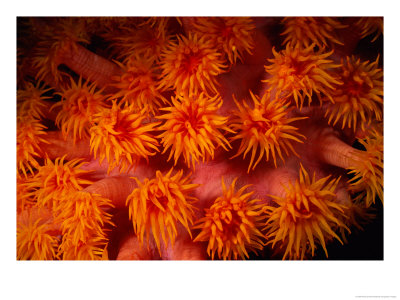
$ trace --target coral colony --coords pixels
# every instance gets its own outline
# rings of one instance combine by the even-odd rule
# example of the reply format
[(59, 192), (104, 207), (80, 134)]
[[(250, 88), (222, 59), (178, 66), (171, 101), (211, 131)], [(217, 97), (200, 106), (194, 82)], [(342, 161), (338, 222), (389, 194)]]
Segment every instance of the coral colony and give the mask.
[[(329, 246), (343, 247), (382, 211), (383, 197), (383, 87), (382, 52), (383, 18), (297, 17), (284, 18), (218, 17), (126, 17), (42, 18), (17, 18), (17, 260), (133, 260), (302, 259), (329, 258)], [(360, 51), (360, 43), (367, 44), (368, 51)]]

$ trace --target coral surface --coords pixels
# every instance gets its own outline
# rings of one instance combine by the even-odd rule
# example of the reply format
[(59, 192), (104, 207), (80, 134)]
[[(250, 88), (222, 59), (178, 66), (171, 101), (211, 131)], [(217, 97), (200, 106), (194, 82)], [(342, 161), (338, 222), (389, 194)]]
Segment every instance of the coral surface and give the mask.
[[(102, 260), (313, 259), (383, 259), (382, 219), (383, 209), (383, 18), (375, 17), (99, 17), (19, 17), (17, 21), (17, 252), (18, 260)], [(375, 247), (376, 251), (365, 256), (364, 245)]]

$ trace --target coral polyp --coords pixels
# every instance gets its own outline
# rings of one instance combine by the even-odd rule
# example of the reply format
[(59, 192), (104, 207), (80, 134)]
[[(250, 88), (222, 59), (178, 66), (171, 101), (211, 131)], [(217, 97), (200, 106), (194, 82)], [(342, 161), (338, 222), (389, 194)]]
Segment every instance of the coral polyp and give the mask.
[(379, 56), (374, 62), (362, 61), (353, 57), (346, 57), (346, 62), (342, 61), (340, 73), (343, 84), (335, 90), (332, 96), (334, 100), (334, 104), (330, 105), (326, 111), (325, 116), (329, 116), (328, 123), (333, 120), (333, 126), (341, 119), (342, 121), (342, 129), (346, 126), (355, 130), (359, 124), (364, 131), (365, 126), (370, 124), (372, 120), (382, 121), (383, 115), (383, 78), (383, 72), (378, 66)]
[(89, 171), (80, 168), (86, 163), (79, 159), (75, 159), (65, 162), (65, 156), (55, 159), (54, 163), (51, 159), (47, 158), (44, 165), (39, 167), (37, 172), (33, 176), (29, 178), (26, 184), (27, 187), (37, 203), (37, 207), (46, 207), (51, 208), (55, 211), (61, 209), (60, 203), (65, 196), (70, 193), (81, 190), (92, 182), (86, 178)]
[(108, 253), (106, 248), (104, 239), (94, 237), (90, 237), (85, 243), (81, 242), (77, 245), (74, 245), (71, 241), (67, 240), (63, 241), (63, 242), (59, 247), (58, 251), (60, 259), (65, 260), (108, 260)]
[(366, 37), (370, 35), (374, 35), (374, 36), (371, 41), (371, 42), (375, 42), (382, 33), (383, 35), (383, 18), (379, 17), (361, 17), (355, 24), (360, 30), (360, 34), (362, 38)]
[(226, 150), (230, 149), (230, 144), (223, 134), (221, 130), (232, 132), (227, 125), (228, 118), (218, 115), (217, 110), (222, 106), (222, 99), (218, 96), (210, 97), (202, 93), (197, 97), (186, 98), (181, 96), (172, 99), (173, 106), (160, 109), (167, 112), (157, 118), (167, 120), (157, 129), (164, 132), (158, 136), (164, 147), (163, 153), (170, 149), (169, 161), (173, 157), (175, 166), (180, 156), (182, 155), (186, 164), (190, 167), (194, 168), (201, 158), (203, 162), (209, 158), (213, 159), (216, 147), (220, 146)]
[(198, 224), (194, 227), (202, 230), (193, 242), (204, 241), (208, 242), (207, 253), (213, 260), (216, 252), (219, 258), (228, 259), (232, 258), (236, 259), (239, 257), (243, 259), (249, 258), (248, 250), (256, 253), (256, 249), (261, 250), (262, 246), (263, 234), (259, 231), (263, 224), (262, 220), (266, 217), (262, 213), (260, 204), (258, 199), (251, 199), (253, 192), (244, 193), (249, 186), (244, 186), (237, 190), (235, 187), (238, 178), (235, 178), (228, 189), (225, 185), (224, 178), (222, 178), (222, 195), (216, 199), (210, 208), (206, 208), (206, 212), (205, 217), (198, 220)]
[(104, 36), (112, 41), (112, 47), (116, 49), (116, 54), (118, 58), (123, 60), (124, 64), (134, 57), (141, 56), (153, 62), (160, 61), (160, 55), (165, 49), (173, 37), (167, 32), (167, 18), (157, 18), (152, 21), (150, 17), (147, 21), (139, 21), (134, 24), (125, 24), (120, 27), (121, 34), (117, 34), (114, 32), (110, 32)]
[(59, 244), (59, 240), (57, 236), (59, 231), (51, 221), (51, 213), (47, 211), (43, 212), (39, 215), (36, 209), (26, 209), (20, 215), (17, 224), (17, 259), (22, 260), (52, 260), (56, 258), (57, 249)]
[(224, 56), (229, 60), (230, 64), (234, 64), (238, 60), (243, 61), (243, 53), (246, 52), (250, 54), (255, 45), (253, 34), (255, 27), (253, 20), (251, 18), (241, 17), (224, 17), (204, 18), (200, 17), (195, 19), (193, 23), (194, 31), (200, 36), (204, 36), (212, 42), (214, 46), (221, 51)]
[(36, 86), (30, 82), (26, 83), (26, 87), (24, 89), (18, 90), (17, 99), (17, 112), (18, 116), (22, 117), (27, 116), (39, 120), (43, 118), (44, 114), (43, 110), (45, 110), (47, 106), (45, 100), (50, 99), (52, 97), (44, 95), (48, 92), (53, 88), (44, 88), (45, 84), (39, 81)]
[(266, 72), (270, 74), (270, 78), (263, 81), (269, 84), (271, 90), (275, 90), (277, 97), (284, 97), (293, 98), (297, 107), (302, 107), (306, 98), (310, 106), (313, 93), (316, 94), (321, 103), (325, 97), (333, 103), (332, 95), (336, 87), (342, 84), (333, 72), (334, 69), (339, 67), (340, 65), (334, 63), (329, 57), (333, 54), (333, 50), (325, 52), (323, 48), (315, 51), (315, 43), (305, 48), (301, 47), (299, 43), (295, 44), (288, 43), (285, 49), (277, 53), (274, 48), (272, 49), (274, 58), (267, 60), (271, 63), (265, 66)]
[(47, 127), (40, 123), (40, 121), (32, 117), (26, 118), (18, 117), (17, 122), (17, 177), (23, 174), (26, 178), (29, 170), (29, 174), (34, 174), (33, 169), (38, 169), (40, 166), (37, 160), (38, 158), (43, 156), (43, 152), (41, 148), (40, 143), (48, 143), (44, 137), (46, 134), (45, 129)]
[(342, 244), (340, 237), (334, 232), (335, 227), (346, 228), (346, 225), (340, 220), (339, 216), (344, 215), (344, 210), (347, 208), (337, 203), (336, 198), (335, 189), (338, 183), (339, 179), (333, 179), (329, 181), (329, 176), (316, 180), (314, 173), (312, 180), (303, 166), (300, 166), (299, 177), (295, 182), (290, 182), (284, 188), (286, 193), (286, 197), (271, 196), (278, 206), (270, 206), (266, 207), (268, 214), (267, 227), (266, 225), (268, 243), (274, 247), (277, 243), (280, 244), (280, 248), (285, 248), (283, 259), (287, 257), (294, 259), (304, 259), (305, 254), (313, 256), (317, 247), (317, 240), (323, 248), (327, 257), (326, 241), (335, 238)]
[(217, 81), (216, 76), (224, 72), (226, 67), (220, 53), (214, 48), (212, 42), (204, 37), (196, 34), (189, 34), (188, 38), (182, 35), (177, 36), (177, 41), (171, 41), (166, 49), (161, 55), (162, 59), (160, 64), (161, 70), (160, 88), (165, 89), (175, 89), (178, 96), (182, 94), (190, 97), (195, 94), (202, 92), (214, 94), (217, 92)]
[(156, 122), (143, 124), (146, 117), (146, 108), (140, 112), (136, 112), (133, 106), (123, 106), (113, 101), (112, 107), (101, 110), (99, 113), (93, 116), (94, 125), (90, 129), (90, 150), (94, 155), (95, 158), (99, 157), (100, 165), (106, 157), (109, 166), (108, 169), (109, 173), (114, 168), (119, 167), (121, 171), (127, 171), (131, 166), (136, 164), (140, 158), (148, 159), (148, 156), (154, 155), (158, 150), (158, 142), (152, 134), (155, 126), (160, 124)]
[(359, 139), (359, 141), (365, 149), (365, 151), (354, 151), (354, 152), (349, 173), (355, 176), (349, 181), (350, 185), (350, 190), (354, 193), (361, 193), (355, 198), (359, 200), (363, 199), (366, 207), (368, 207), (375, 203), (375, 199), (378, 198), (383, 202), (383, 135), (377, 130), (373, 130), (370, 137), (369, 136), (364, 139)]
[(33, 66), (38, 69), (36, 77), (39, 81), (49, 77), (53, 77), (56, 84), (61, 83), (68, 83), (68, 74), (58, 69), (58, 64), (60, 64), (65, 53), (70, 51), (70, 49), (76, 49), (78, 43), (89, 43), (85, 29), (85, 25), (82, 19), (64, 18), (57, 20), (51, 20), (53, 24), (49, 26), (54, 26), (53, 31), (49, 30), (45, 30), (42, 35), (44, 35), (38, 43), (36, 48), (34, 48), (35, 53), (33, 59)]
[(35, 206), (36, 202), (34, 200), (29, 194), (29, 190), (26, 184), (27, 181), (29, 177), (28, 178), (22, 177), (18, 177), (17, 175), (17, 191), (16, 195), (17, 205), (17, 213), (21, 213), (21, 212), (26, 210), (31, 207)]
[[(277, 166), (276, 160), (277, 156), (283, 161), (282, 151), (289, 156), (289, 151), (297, 155), (291, 143), (293, 141), (301, 143), (305, 137), (297, 132), (297, 128), (288, 124), (304, 118), (290, 118), (288, 115), (290, 110), (286, 109), (288, 103), (279, 99), (271, 100), (269, 91), (260, 98), (251, 92), (251, 96), (255, 106), (251, 109), (245, 101), (243, 101), (243, 106), (235, 100), (238, 110), (234, 111), (235, 118), (231, 122), (231, 127), (237, 134), (230, 139), (231, 143), (235, 140), (242, 140), (237, 154), (231, 158), (242, 155), (244, 159), (251, 149), (251, 158), (247, 172), (249, 173), (250, 169), (254, 170), (265, 154), (266, 161), (268, 161), (271, 153), (275, 167)], [(254, 160), (258, 152), (258, 160)]]
[(93, 116), (98, 113), (101, 109), (106, 107), (105, 98), (101, 90), (96, 90), (96, 84), (88, 81), (82, 84), (82, 78), (80, 77), (77, 83), (72, 79), (70, 80), (71, 84), (60, 93), (62, 100), (52, 106), (52, 109), (61, 108), (57, 115), (55, 122), (60, 129), (65, 139), (71, 134), (72, 134), (74, 144), (77, 139), (87, 138), (90, 136), (89, 131), (92, 121)]
[(112, 99), (120, 99), (120, 101), (132, 106), (136, 108), (136, 112), (145, 109), (148, 114), (155, 115), (160, 107), (164, 104), (168, 102), (162, 94), (158, 85), (158, 69), (154, 64), (153, 60), (150, 58), (141, 57), (137, 55), (133, 55), (128, 61), (126, 65), (119, 64), (124, 71), (124, 73), (120, 76), (116, 76), (112, 78), (114, 82), (110, 85), (118, 89), (118, 92), (114, 93), (109, 97)]
[(74, 193), (69, 193), (63, 200), (62, 207), (62, 211), (57, 215), (57, 219), (60, 220), (60, 228), (63, 235), (58, 255), (62, 256), (63, 259), (75, 259), (79, 260), (96, 259), (102, 259), (105, 254), (105, 250), (108, 240), (104, 227), (107, 225), (114, 225), (111, 221), (111, 215), (103, 210), (113, 206), (110, 200), (99, 195), (90, 193), (83, 191), (77, 191)]
[(180, 223), (188, 232), (191, 235), (190, 227), (193, 223), (195, 206), (193, 204), (198, 200), (191, 195), (193, 191), (198, 185), (190, 183), (190, 176), (183, 177), (183, 171), (173, 172), (172, 167), (169, 172), (163, 175), (161, 171), (157, 171), (155, 178), (149, 179), (147, 178), (142, 182), (135, 178), (138, 185), (127, 198), (126, 204), (129, 209), (129, 217), (132, 221), (134, 230), (140, 242), (143, 243), (145, 234), (147, 243), (149, 243), (150, 231), (160, 252), (160, 238), (166, 247), (170, 241), (172, 247), (178, 234), (178, 227)]
[(337, 44), (344, 45), (338, 38), (337, 30), (345, 28), (348, 26), (342, 24), (333, 18), (327, 17), (285, 17), (282, 21), (286, 30), (280, 34), (286, 36), (284, 44), (288, 43), (295, 44), (300, 43), (302, 46), (307, 47), (314, 43), (320, 48), (329, 46), (331, 44)]
[(64, 235), (70, 236), (73, 243), (77, 246), (79, 241), (85, 241), (88, 239), (94, 234), (99, 237), (104, 237), (102, 226), (106, 224), (111, 224), (111, 215), (105, 212), (104, 209), (108, 207), (112, 207), (111, 201), (99, 195), (82, 191), (78, 191), (75, 193), (69, 193), (62, 203), (63, 209), (57, 217), (62, 220), (61, 229)]

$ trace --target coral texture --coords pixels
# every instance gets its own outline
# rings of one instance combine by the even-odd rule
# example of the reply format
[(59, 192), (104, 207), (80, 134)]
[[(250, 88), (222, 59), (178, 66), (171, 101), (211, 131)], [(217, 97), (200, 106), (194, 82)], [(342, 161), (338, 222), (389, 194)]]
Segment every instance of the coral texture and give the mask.
[[(352, 241), (370, 227), (382, 224), (383, 200), (383, 19), (376, 17), (272, 17), (84, 17), (80, 18), (38, 17), (18, 18), (17, 55), (17, 260), (108, 260), (303, 259), (330, 259), (338, 249), (356, 259), (366, 258)], [(367, 241), (381, 249), (371, 259), (383, 259), (382, 240), (379, 235)]]

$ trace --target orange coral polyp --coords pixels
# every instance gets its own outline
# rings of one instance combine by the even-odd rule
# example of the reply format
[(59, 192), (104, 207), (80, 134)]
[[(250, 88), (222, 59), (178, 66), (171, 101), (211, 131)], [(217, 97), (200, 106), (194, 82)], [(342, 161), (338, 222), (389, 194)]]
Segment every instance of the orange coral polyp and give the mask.
[(114, 46), (118, 52), (118, 59), (123, 59), (123, 63), (127, 63), (132, 57), (139, 56), (146, 58), (153, 62), (158, 62), (161, 58), (161, 54), (173, 37), (167, 33), (167, 19), (160, 21), (150, 19), (136, 26), (128, 25), (122, 26), (122, 33), (112, 33), (111, 39)]
[(78, 83), (71, 79), (71, 85), (60, 93), (62, 100), (52, 106), (52, 110), (60, 105), (61, 109), (56, 118), (55, 123), (60, 128), (65, 140), (71, 132), (72, 134), (74, 144), (77, 138), (81, 139), (90, 137), (89, 130), (93, 116), (106, 106), (104, 101), (106, 97), (102, 94), (102, 90), (96, 90), (96, 83), (89, 84), (88, 80), (82, 85), (82, 77), (80, 77)]
[(111, 214), (105, 212), (104, 210), (113, 206), (110, 200), (99, 195), (81, 191), (76, 191), (65, 196), (62, 203), (60, 205), (62, 208), (57, 216), (57, 220), (60, 220), (63, 237), (60, 247), (59, 255), (62, 255), (64, 259), (99, 259), (103, 256), (104, 249), (108, 241), (105, 231), (104, 226), (108, 225), (115, 226), (111, 220)]
[(59, 244), (58, 233), (51, 221), (51, 214), (44, 210), (39, 216), (37, 211), (32, 212), (30, 209), (26, 209), (18, 216), (17, 225), (17, 260), (51, 260), (55, 259), (58, 245)]
[(22, 212), (23, 211), (27, 210), (36, 204), (36, 203), (33, 198), (29, 195), (29, 191), (27, 186), (26, 183), (28, 179), (23, 177), (18, 177), (17, 175), (17, 191), (16, 195), (17, 205), (17, 214)]
[(45, 84), (39, 81), (35, 86), (32, 82), (27, 82), (25, 88), (17, 91), (17, 99), (18, 103), (17, 112), (19, 117), (32, 117), (36, 119), (40, 120), (44, 117), (43, 109), (46, 108), (45, 99), (51, 99), (51, 97), (43, 95), (53, 89), (51, 88), (45, 88)]
[(287, 36), (282, 44), (290, 43), (294, 44), (298, 43), (305, 47), (307, 47), (314, 43), (321, 48), (331, 46), (328, 44), (335, 44), (344, 45), (338, 38), (335, 30), (346, 28), (348, 25), (343, 25), (338, 21), (333, 18), (327, 17), (285, 17), (282, 21), (286, 30), (281, 35)]
[(169, 112), (157, 117), (161, 119), (167, 120), (157, 129), (164, 132), (158, 136), (161, 140), (164, 147), (163, 154), (171, 147), (168, 162), (174, 155), (174, 165), (182, 154), (187, 165), (194, 168), (196, 163), (201, 159), (204, 161), (210, 157), (214, 159), (215, 145), (223, 147), (226, 151), (230, 145), (228, 141), (220, 131), (223, 130), (230, 132), (234, 132), (226, 125), (229, 118), (217, 115), (217, 111), (222, 104), (222, 100), (220, 96), (210, 97), (202, 93), (196, 97), (187, 98), (179, 95), (172, 99), (172, 107), (163, 108), (160, 110)]
[(58, 249), (58, 258), (65, 260), (108, 260), (107, 240), (97, 237), (91, 237), (85, 242), (79, 242), (78, 246), (67, 240), (63, 241), (60, 245)]
[(78, 43), (85, 43), (89, 44), (86, 34), (84, 21), (80, 19), (61, 18), (57, 21), (53, 32), (51, 31), (43, 31), (45, 38), (37, 44), (39, 45), (35, 50), (35, 55), (33, 59), (33, 66), (38, 70), (35, 78), (40, 81), (50, 76), (54, 77), (56, 84), (63, 83), (69, 76), (64, 72), (59, 70), (58, 67), (62, 60), (64, 53), (69, 51), (69, 49), (76, 49)]
[(235, 185), (238, 178), (234, 179), (228, 190), (222, 177), (222, 186), (223, 192), (222, 196), (217, 198), (214, 203), (209, 209), (205, 209), (206, 213), (204, 217), (198, 220), (194, 228), (202, 230), (194, 240), (194, 242), (204, 241), (208, 242), (207, 253), (213, 260), (216, 252), (219, 258), (229, 259), (233, 256), (236, 260), (239, 255), (242, 259), (249, 258), (248, 250), (257, 253), (255, 249), (262, 250), (263, 246), (262, 242), (263, 234), (258, 230), (263, 224), (262, 220), (266, 217), (262, 213), (261, 209), (262, 205), (258, 204), (258, 199), (249, 200), (253, 192), (245, 193), (249, 185), (244, 186), (238, 190), (235, 190)]
[(201, 92), (210, 93), (217, 93), (217, 81), (216, 76), (224, 72), (225, 66), (223, 61), (220, 57), (221, 55), (213, 46), (211, 41), (206, 40), (204, 36), (200, 38), (195, 34), (190, 33), (188, 38), (182, 35), (177, 36), (178, 42), (172, 41), (161, 55), (162, 60), (160, 63), (161, 71), (160, 88), (165, 89), (175, 89), (178, 95), (192, 96)]
[(359, 201), (362, 199), (365, 203), (365, 207), (370, 207), (375, 201), (376, 197), (379, 197), (383, 204), (383, 135), (377, 130), (373, 130), (371, 136), (358, 140), (364, 147), (366, 151), (355, 150), (353, 153), (355, 158), (352, 160), (353, 166), (349, 168), (349, 174), (355, 175), (349, 182), (350, 186), (349, 188), (352, 193), (359, 193), (355, 199)]
[(150, 59), (136, 55), (131, 57), (128, 61), (126, 65), (119, 64), (124, 71), (123, 75), (117, 77), (113, 77), (114, 83), (110, 85), (119, 89), (119, 91), (111, 95), (110, 99), (115, 99), (119, 98), (121, 102), (127, 103), (129, 105), (133, 105), (138, 112), (145, 108), (147, 113), (155, 115), (160, 107), (164, 104), (168, 102), (161, 93), (158, 86), (158, 70), (153, 61)]
[[(291, 141), (303, 143), (299, 138), (306, 138), (297, 132), (297, 128), (288, 124), (298, 120), (304, 119), (304, 117), (292, 118), (288, 118), (289, 110), (286, 109), (287, 102), (279, 100), (281, 99), (270, 100), (270, 92), (265, 93), (261, 99), (250, 91), (251, 96), (255, 106), (251, 109), (245, 101), (243, 101), (243, 106), (234, 99), (238, 109), (233, 112), (234, 116), (230, 126), (237, 134), (230, 139), (231, 144), (235, 140), (242, 140), (237, 153), (233, 158), (243, 154), (244, 159), (251, 149), (251, 158), (247, 172), (249, 173), (250, 169), (254, 170), (257, 165), (265, 154), (267, 162), (271, 151), (275, 167), (277, 166), (276, 160), (277, 154), (283, 162), (282, 149), (288, 157), (289, 151), (298, 156), (293, 147)], [(254, 162), (254, 160), (258, 151), (259, 151), (258, 159)]]
[(276, 90), (276, 98), (286, 98), (293, 97), (297, 107), (302, 108), (305, 99), (308, 98), (308, 105), (311, 104), (313, 92), (315, 93), (321, 104), (325, 97), (333, 103), (332, 94), (336, 87), (342, 84), (336, 77), (333, 69), (341, 66), (333, 63), (333, 61), (327, 58), (333, 54), (333, 50), (325, 53), (323, 48), (314, 52), (315, 43), (306, 48), (302, 48), (298, 43), (295, 45), (288, 43), (285, 49), (277, 53), (274, 48), (272, 49), (274, 58), (267, 60), (272, 64), (265, 66), (265, 71), (271, 75), (270, 79), (262, 80), (271, 86), (269, 90)]
[(105, 224), (109, 224), (113, 225), (110, 214), (105, 212), (104, 209), (113, 207), (111, 202), (112, 201), (97, 194), (93, 194), (83, 191), (75, 191), (63, 197), (62, 209), (56, 217), (62, 220), (61, 225), (62, 234), (71, 236), (71, 241), (77, 246), (79, 241), (86, 241), (92, 236), (105, 238), (103, 227)]
[(60, 209), (60, 201), (69, 193), (81, 190), (86, 186), (92, 183), (92, 182), (84, 178), (91, 171), (82, 170), (81, 166), (86, 163), (79, 159), (74, 159), (64, 163), (65, 155), (61, 158), (57, 158), (54, 162), (48, 158), (45, 161), (45, 165), (40, 167), (35, 175), (28, 180), (26, 184), (27, 188), (31, 190), (31, 194), (37, 202), (38, 207), (46, 207), (56, 209)]
[(194, 213), (194, 208), (193, 203), (198, 200), (190, 195), (195, 188), (200, 185), (190, 183), (190, 175), (183, 177), (183, 169), (172, 175), (173, 170), (172, 167), (167, 174), (164, 175), (157, 169), (155, 178), (149, 179), (147, 178), (142, 182), (134, 178), (139, 186), (127, 197), (126, 204), (129, 209), (129, 217), (132, 221), (133, 227), (140, 243), (143, 244), (145, 232), (148, 244), (150, 232), (151, 231), (157, 245), (158, 250), (160, 251), (160, 237), (167, 247), (169, 241), (174, 245), (175, 239), (178, 234), (178, 224), (183, 225), (191, 237), (190, 227), (193, 223)]
[(267, 206), (265, 207), (268, 217), (265, 229), (267, 232), (266, 236), (269, 240), (266, 244), (272, 244), (273, 248), (277, 243), (281, 245), (280, 248), (286, 247), (283, 258), (284, 259), (288, 256), (292, 259), (303, 259), (305, 255), (311, 251), (311, 255), (314, 256), (314, 252), (317, 247), (315, 240), (317, 237), (324, 250), (327, 258), (328, 256), (325, 240), (334, 238), (343, 244), (338, 235), (334, 232), (332, 228), (344, 228), (349, 231), (345, 224), (341, 221), (339, 217), (344, 215), (344, 210), (346, 207), (336, 202), (336, 195), (334, 192), (340, 178), (329, 181), (330, 176), (317, 180), (315, 178), (315, 172), (312, 180), (302, 165), (300, 165), (299, 178), (294, 184), (290, 182), (288, 186), (284, 186), (286, 193), (284, 198), (271, 195), (278, 207)]
[(241, 62), (243, 59), (243, 52), (247, 52), (248, 54), (252, 54), (252, 50), (255, 45), (252, 33), (255, 31), (255, 26), (251, 18), (245, 17), (200, 17), (195, 19), (193, 24), (195, 32), (211, 41), (215, 47), (221, 50), (222, 52), (228, 59), (231, 64), (235, 64), (238, 58)]
[(146, 108), (137, 114), (133, 106), (127, 106), (123, 107), (114, 100), (111, 109), (104, 109), (99, 113), (94, 116), (94, 124), (90, 129), (91, 138), (90, 139), (90, 150), (94, 155), (95, 159), (98, 156), (100, 160), (100, 165), (105, 158), (109, 164), (108, 171), (109, 172), (119, 165), (121, 173), (126, 171), (136, 164), (141, 157), (148, 160), (148, 156), (154, 156), (158, 150), (158, 142), (151, 133), (155, 126), (159, 125), (159, 122), (155, 122), (144, 124), (144, 120), (146, 117)]
[(44, 130), (48, 128), (41, 124), (40, 121), (32, 117), (18, 117), (17, 120), (17, 176), (21, 176), (20, 172), (22, 172), (26, 178), (28, 170), (31, 174), (35, 174), (34, 173), (33, 169), (38, 169), (40, 166), (36, 159), (42, 156), (43, 152), (41, 148), (40, 143), (49, 144), (49, 142), (43, 137), (47, 134)]
[(363, 39), (369, 35), (375, 34), (371, 41), (372, 42), (376, 41), (378, 37), (382, 34), (383, 34), (383, 18), (381, 17), (361, 17), (355, 24), (355, 25), (360, 31), (360, 35)]
[(339, 119), (342, 119), (342, 130), (346, 125), (355, 131), (359, 125), (362, 130), (375, 119), (381, 121), (383, 117), (383, 98), (383, 71), (378, 67), (379, 55), (374, 62), (365, 61), (363, 62), (353, 56), (347, 58), (345, 64), (342, 59), (341, 74), (341, 80), (343, 83), (332, 95), (335, 104), (330, 105), (326, 111), (325, 117), (329, 116), (328, 123), (330, 124), (333, 120), (333, 126), (337, 123)]

